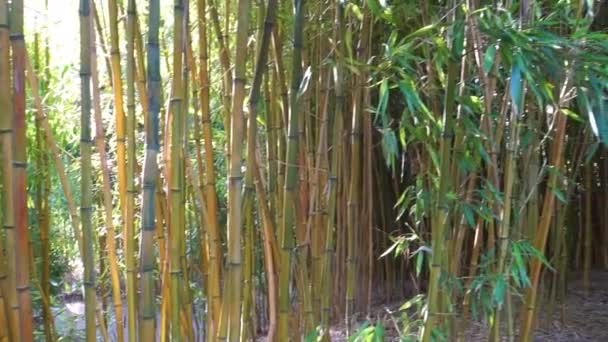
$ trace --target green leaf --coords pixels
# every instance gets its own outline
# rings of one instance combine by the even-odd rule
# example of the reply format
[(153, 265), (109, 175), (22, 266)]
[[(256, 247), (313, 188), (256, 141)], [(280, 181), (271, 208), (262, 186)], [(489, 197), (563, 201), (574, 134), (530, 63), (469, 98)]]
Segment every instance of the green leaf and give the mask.
[(483, 66), (485, 73), (490, 73), (494, 65), (498, 48), (498, 45), (494, 44), (491, 44), (486, 51), (484, 58), (484, 62)]
[(423, 264), (424, 258), (424, 253), (417, 253), (416, 260), (416, 265), (415, 267), (416, 275), (419, 276), (421, 272)]
[(507, 284), (503, 275), (501, 275), (503, 274), (499, 275), (493, 290), (493, 298), (494, 302), (498, 305), (499, 309), (503, 305), (507, 286)]
[(463, 212), (466, 220), (469, 225), (469, 226), (474, 227), (476, 223), (475, 220), (474, 216), (474, 212), (470, 205), (466, 204), (463, 208)]
[(510, 92), (511, 98), (516, 110), (517, 114), (520, 115), (524, 109), (522, 108), (523, 104), (522, 69), (520, 63), (514, 63), (512, 66), (510, 86)]
[(599, 142), (594, 142), (588, 149), (586, 154), (585, 161), (584, 163), (586, 164), (590, 162), (591, 160), (596, 154), (599, 148)]
[(566, 108), (562, 108), (561, 110), (563, 114), (564, 114), (568, 117), (578, 122), (583, 122), (583, 121), (577, 113), (571, 110)]
[(377, 324), (375, 328), (374, 335), (374, 341), (377, 342), (384, 342), (385, 334), (385, 329), (383, 325), (381, 324)]
[(416, 37), (423, 36), (428, 33), (433, 32), (437, 26), (435, 25), (437, 24), (429, 24), (431, 25), (424, 26), (413, 32), (407, 35), (404, 40), (407, 41), (411, 40)]
[(317, 342), (319, 337), (319, 327), (316, 327), (311, 333), (305, 337), (305, 342)]
[(424, 298), (424, 295), (420, 294), (418, 295), (417, 295), (411, 299), (405, 302), (399, 309), (400, 311), (404, 311), (409, 309), (415, 305), (419, 304)]
[(454, 25), (453, 41), (452, 50), (452, 54), (455, 59), (460, 59), (463, 53), (464, 49), (464, 37), (465, 39), (464, 26), (465, 28), (464, 20), (457, 20)]
[(553, 192), (560, 202), (566, 204), (568, 203), (567, 196), (562, 190), (556, 187), (554, 187), (552, 188)]

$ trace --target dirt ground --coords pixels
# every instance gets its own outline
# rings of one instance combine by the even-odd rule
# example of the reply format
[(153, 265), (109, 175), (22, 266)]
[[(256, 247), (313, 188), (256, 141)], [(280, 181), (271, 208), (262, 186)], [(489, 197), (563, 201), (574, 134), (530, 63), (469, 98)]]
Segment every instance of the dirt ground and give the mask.
[[(562, 310), (561, 305), (556, 306), (552, 317), (547, 317), (548, 313), (541, 311), (538, 327), (535, 334), (534, 342), (572, 342), (583, 341), (608, 342), (608, 271), (595, 271), (591, 274), (589, 295), (585, 294), (581, 275), (573, 275), (573, 279), (569, 282), (564, 309), (565, 315), (562, 320)], [(393, 303), (389, 305), (376, 306), (372, 317), (378, 317), (383, 321), (387, 331), (385, 341), (399, 341), (395, 320), (390, 317), (399, 307), (401, 303)], [(488, 341), (488, 333), (487, 324), (480, 322), (471, 322), (470, 327), (465, 334), (463, 341), (469, 342)], [(332, 341), (339, 342), (348, 341), (343, 325), (331, 329)]]
[[(591, 275), (590, 290), (589, 295), (585, 294), (581, 275), (573, 275), (573, 279), (569, 282), (564, 309), (565, 315), (562, 320), (561, 307), (557, 306), (552, 317), (547, 317), (548, 313), (541, 312), (539, 324), (535, 337), (535, 342), (568, 342), (585, 341), (608, 342), (608, 271), (594, 271)], [(57, 330), (61, 335), (74, 337), (76, 341), (82, 336), (84, 328), (84, 321), (83, 316), (84, 306), (81, 301), (67, 304), (64, 308), (55, 308)], [(385, 341), (399, 341), (397, 329), (398, 321), (395, 317), (402, 302), (395, 302), (388, 304), (377, 305), (373, 308), (370, 320), (381, 320), (386, 328), (386, 336)], [(488, 334), (487, 325), (480, 322), (471, 322), (470, 327), (465, 334), (464, 342), (488, 341)], [(347, 341), (345, 327), (341, 325), (331, 328), (332, 341), (337, 342)], [(366, 319), (362, 318), (354, 326), (362, 324)], [(113, 326), (110, 326), (110, 336), (114, 335), (112, 330)], [(257, 341), (266, 341), (261, 336)]]

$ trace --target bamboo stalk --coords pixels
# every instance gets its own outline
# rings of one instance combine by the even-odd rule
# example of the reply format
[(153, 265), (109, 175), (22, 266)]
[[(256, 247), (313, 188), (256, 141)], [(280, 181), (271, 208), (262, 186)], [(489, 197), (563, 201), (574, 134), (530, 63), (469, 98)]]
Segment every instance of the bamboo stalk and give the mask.
[(123, 85), (121, 69), (118, 26), (118, 11), (117, 0), (109, 0), (108, 4), (109, 14), (110, 40), (111, 47), (110, 48), (112, 71), (112, 81), (114, 97), (114, 109), (116, 121), (117, 159), (119, 197), (119, 200), (122, 220), (122, 224), (126, 224), (127, 179), (126, 150), (126, 117), (124, 112), (123, 93)]
[[(111, 178), (106, 150), (105, 135), (102, 119), (102, 115), (100, 95), (96, 48), (95, 41), (96, 34), (91, 29), (91, 64), (93, 96), (93, 101), (95, 128), (95, 142), (97, 150), (99, 154), (102, 176), (103, 190), (104, 222), (106, 226), (106, 245), (112, 288), (112, 297), (115, 315), (118, 318), (116, 326), (117, 336), (119, 340), (124, 340), (124, 330), (122, 324), (118, 322), (122, 322), (123, 312), (123, 307), (120, 289), (120, 277), (117, 254), (115, 230), (112, 212), (113, 207), (112, 200)], [(92, 11), (95, 12), (94, 5)]]
[(136, 341), (137, 335), (136, 272), (137, 272), (135, 256), (135, 198), (136, 194), (135, 185), (136, 159), (135, 120), (135, 85), (136, 81), (135, 74), (135, 26), (136, 22), (135, 4), (135, 0), (129, 0), (127, 6), (127, 48), (126, 57), (127, 61), (126, 66), (127, 96), (126, 139), (127, 154), (126, 197), (125, 207), (126, 217), (124, 228), (125, 253), (126, 283), (127, 309), (127, 321), (128, 341)]
[(301, 64), (302, 58), (304, 15), (304, 0), (297, 0), (295, 4), (294, 41), (289, 109), (289, 126), (287, 136), (286, 171), (282, 210), (282, 217), (279, 230), (279, 240), (281, 247), (279, 273), (279, 308), (278, 341), (288, 341), (288, 325), (291, 307), (289, 291), (291, 260), (294, 246), (293, 232), (295, 225), (295, 213), (297, 205), (297, 187), (298, 169), (297, 162), (299, 147), (299, 97), (298, 93), (302, 76), (302, 68)]
[[(7, 280), (3, 291), (5, 295), (9, 336), (12, 341), (20, 340), (19, 304), (17, 296), (16, 278), (17, 256), (17, 238), (15, 224), (14, 192), (12, 191), (13, 177), (13, 143), (14, 139), (13, 112), (13, 105), (10, 91), (1, 91), (0, 96), (0, 136), (2, 147), (2, 183), (4, 204), (2, 216), (5, 233), (6, 265)], [(11, 89), (10, 37), (9, 25), (9, 5), (7, 0), (0, 0), (0, 89)]]
[(92, 199), (91, 156), (92, 143), (91, 130), (91, 84), (91, 51), (90, 53), (92, 23), (90, 14), (91, 8), (90, 0), (81, 0), (79, 9), (80, 15), (80, 25), (81, 95), (82, 104), (81, 109), (81, 170), (82, 174), (81, 185), (82, 198), (81, 205), (83, 253), (82, 253), (84, 268), (84, 279), (86, 332), (87, 340), (91, 341), (96, 339), (96, 326), (95, 322), (96, 306), (94, 256), (92, 222)]
[(240, 339), (241, 309), (242, 254), (241, 249), (242, 241), (241, 230), (243, 225), (242, 218), (242, 173), (241, 168), (242, 164), (243, 144), (242, 139), (244, 132), (243, 102), (245, 97), (246, 67), (246, 45), (250, 18), (249, 14), (250, 0), (238, 0), (238, 18), (236, 40), (237, 49), (235, 58), (233, 87), (231, 125), (229, 137), (230, 137), (229, 175), (228, 182), (228, 252), (227, 256), (228, 272), (223, 293), (227, 294), (224, 298), (222, 304), (222, 314), (218, 330), (218, 336), (220, 340), (226, 339), (235, 341)]
[(220, 284), (222, 264), (221, 263), (221, 244), (218, 219), (218, 204), (216, 188), (216, 182), (211, 122), (210, 107), (210, 84), (208, 72), (208, 58), (207, 19), (206, 14), (207, 4), (205, 0), (198, 0), (199, 48), (199, 60), (200, 104), (202, 119), (206, 171), (205, 194), (207, 201), (207, 212), (209, 215), (209, 220), (207, 230), (208, 237), (206, 241), (208, 245), (207, 249), (209, 254), (209, 289), (208, 294), (211, 299), (211, 303), (210, 307), (211, 311), (210, 316), (213, 323), (211, 324), (212, 330), (208, 332), (209, 336), (216, 336), (215, 332), (217, 328), (221, 306), (221, 301)]
[(17, 297), (19, 304), (20, 339), (25, 342), (33, 341), (33, 334), (32, 307), (30, 291), (30, 280), (29, 261), (30, 253), (28, 225), (27, 190), (27, 182), (26, 119), (25, 67), (26, 55), (26, 48), (24, 38), (24, 5), (23, 0), (11, 1), (10, 24), (10, 36), (13, 60), (13, 123), (14, 127), (13, 146), (13, 173), (12, 188), (14, 192), (14, 211), (16, 242), (15, 248), (20, 252), (16, 254), (16, 277)]
[[(367, 73), (363, 72), (355, 77), (355, 92), (352, 97), (352, 118), (350, 130), (350, 173), (348, 191), (347, 216), (347, 267), (345, 321), (348, 335), (350, 336), (351, 320), (356, 310), (355, 295), (357, 288), (357, 279), (356, 275), (359, 264), (359, 249), (361, 229), (362, 227), (360, 213), (362, 207), (361, 201), (363, 185), (362, 180), (362, 155), (363, 133), (362, 129), (363, 121), (363, 105), (362, 96), (364, 92), (364, 85)], [(368, 54), (367, 38), (371, 33), (371, 19), (367, 10), (365, 10), (361, 26), (361, 36), (357, 48), (357, 58), (362, 64), (367, 60)]]
[(160, 149), (159, 128), (160, 98), (161, 85), (159, 40), (160, 14), (160, 0), (150, 0), (148, 28), (149, 27), (147, 48), (148, 54), (148, 105), (146, 135), (146, 151), (143, 174), (142, 215), (142, 221), (140, 253), (140, 266), (141, 288), (139, 334), (140, 340), (153, 340), (156, 334), (155, 320), (156, 316), (154, 272), (155, 268), (154, 237), (157, 227), (155, 210), (160, 210), (156, 206), (156, 185), (159, 173), (157, 158)]
[(185, 36), (184, 29), (184, 9), (185, 5), (183, 0), (174, 0), (174, 31), (173, 54), (173, 70), (172, 93), (170, 112), (171, 133), (170, 138), (171, 143), (169, 153), (170, 162), (169, 181), (170, 193), (168, 197), (170, 210), (169, 214), (170, 220), (169, 232), (170, 236), (169, 258), (170, 288), (170, 307), (171, 337), (172, 341), (181, 341), (180, 322), (180, 315), (183, 299), (181, 295), (183, 280), (183, 271), (180, 258), (182, 245), (181, 239), (184, 228), (184, 204), (182, 199), (183, 195), (182, 164), (181, 166), (183, 142), (184, 138), (181, 134), (184, 117), (184, 89), (182, 69), (183, 65), (183, 49)]

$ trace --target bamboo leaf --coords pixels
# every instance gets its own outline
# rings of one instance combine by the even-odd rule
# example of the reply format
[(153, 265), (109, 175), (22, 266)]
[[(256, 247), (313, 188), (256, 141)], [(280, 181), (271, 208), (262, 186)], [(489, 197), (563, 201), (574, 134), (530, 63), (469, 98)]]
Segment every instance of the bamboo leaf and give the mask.
[(507, 285), (503, 274), (502, 276), (502, 274), (498, 276), (496, 283), (493, 290), (493, 299), (499, 308), (503, 306)]
[(464, 41), (465, 35), (464, 31), (465, 25), (464, 20), (457, 20), (454, 25), (453, 41), (452, 50), (452, 54), (455, 59), (460, 59), (463, 53), (464, 49)]
[(560, 202), (567, 204), (568, 202), (566, 194), (560, 189), (556, 187), (553, 187), (552, 190), (553, 192)]
[(474, 211), (472, 209), (469, 204), (465, 204), (463, 208), (463, 212), (466, 220), (469, 226), (474, 227), (475, 225)]
[(512, 65), (510, 88), (510, 92), (511, 98), (516, 110), (519, 116), (522, 112), (523, 99), (522, 76), (522, 66), (517, 62)]
[(312, 70), (310, 66), (306, 69), (306, 70), (304, 74), (298, 90), (297, 96), (299, 97), (303, 95), (306, 91), (308, 88), (312, 75)]
[(484, 70), (486, 73), (490, 73), (494, 65), (498, 48), (499, 47), (495, 44), (491, 44), (486, 51), (484, 58), (484, 62), (483, 66)]
[(407, 41), (411, 40), (418, 37), (423, 36), (435, 30), (437, 26), (436, 24), (431, 24), (422, 27), (415, 31), (407, 35), (404, 40)]

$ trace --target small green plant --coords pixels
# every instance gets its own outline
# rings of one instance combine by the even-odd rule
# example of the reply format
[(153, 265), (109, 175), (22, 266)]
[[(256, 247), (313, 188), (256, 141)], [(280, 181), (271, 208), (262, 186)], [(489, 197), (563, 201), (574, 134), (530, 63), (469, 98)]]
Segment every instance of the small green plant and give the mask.
[(373, 325), (368, 322), (366, 322), (350, 337), (349, 342), (380, 342), (384, 341), (385, 337), (385, 330), (384, 326), (380, 323), (375, 323), (377, 324)]

